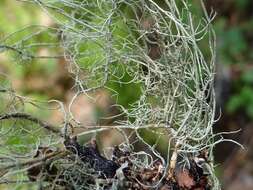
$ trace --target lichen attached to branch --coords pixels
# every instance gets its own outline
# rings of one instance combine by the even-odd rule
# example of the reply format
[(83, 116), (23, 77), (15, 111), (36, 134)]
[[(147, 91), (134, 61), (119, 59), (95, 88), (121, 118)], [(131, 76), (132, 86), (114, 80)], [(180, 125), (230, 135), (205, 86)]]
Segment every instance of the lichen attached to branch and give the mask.
[[(65, 150), (68, 154), (54, 160), (48, 160), (46, 154), (42, 154), (45, 169), (40, 168), (41, 175), (36, 176), (35, 181), (46, 182), (44, 172), (49, 172), (49, 167), (57, 167), (59, 172), (51, 179), (51, 187), (56, 189), (60, 186), (65, 186), (71, 189), (103, 189), (125, 187), (136, 189), (149, 189), (153, 188), (168, 189), (208, 189), (211, 185), (213, 189), (219, 189), (219, 184), (213, 172), (213, 147), (224, 139), (217, 139), (213, 132), (213, 125), (215, 121), (215, 97), (213, 85), (214, 81), (215, 53), (215, 37), (211, 23), (215, 15), (214, 13), (208, 14), (205, 9), (203, 1), (199, 1), (200, 13), (196, 16), (191, 7), (190, 1), (184, 0), (179, 1), (171, 0), (159, 1), (151, 0), (89, 0), (85, 1), (49, 0), (25, 0), (40, 7), (55, 23), (54, 27), (34, 26), (26, 27), (0, 41), (0, 48), (1, 52), (10, 51), (18, 60), (25, 61), (43, 58), (64, 58), (68, 63), (68, 69), (75, 83), (73, 87), (74, 93), (69, 105), (56, 100), (64, 117), (61, 126), (52, 126), (47, 123), (28, 114), (3, 110), (0, 120), (7, 126), (9, 119), (13, 122), (23, 120), (29, 121), (50, 133), (57, 134), (53, 137), (49, 136), (46, 144)], [(78, 96), (85, 95), (92, 101), (96, 101), (91, 95), (102, 89), (110, 92), (115, 99), (114, 107), (118, 109), (122, 117), (109, 126), (82, 126), (72, 112), (73, 105), (77, 100)], [(127, 140), (114, 149), (114, 153), (118, 153), (118, 157), (114, 155), (114, 160), (107, 158), (100, 153), (94, 143), (88, 146), (79, 144), (75, 137), (111, 129), (117, 129)], [(155, 142), (159, 142), (159, 136), (163, 136), (167, 143), (167, 155), (165, 159), (155, 147), (157, 143), (153, 145), (146, 141), (141, 134), (140, 130), (154, 131), (158, 134)], [(137, 88), (132, 90), (133, 94), (140, 92), (136, 100), (129, 105), (125, 105), (117, 99), (122, 95), (113, 84), (122, 85), (133, 85)], [(125, 130), (132, 130), (138, 142), (143, 144), (148, 149), (138, 152), (134, 152)], [(30, 156), (38, 152), (42, 139), (35, 140), (38, 134), (22, 125), (20, 134), (31, 134), (36, 145), (37, 149), (32, 149)], [(60, 48), (63, 53), (46, 56), (36, 55), (36, 49), (41, 47), (46, 48)], [(19, 164), (21, 159), (5, 152), (0, 152), (0, 159)], [(5, 169), (4, 178), (19, 173), (25, 176), (24, 171), (31, 171), (35, 166), (30, 168), (24, 167), (17, 171)], [(32, 39), (45, 33), (48, 35), (50, 40), (44, 43), (32, 44)], [(21, 40), (12, 41), (14, 35), (25, 30), (32, 31)], [(10, 132), (11, 128), (2, 127), (0, 135)], [(75, 129), (83, 127), (87, 130), (78, 134), (74, 134)], [(209, 49), (202, 50), (202, 43), (208, 44)], [(197, 160), (202, 160), (206, 166), (205, 170)], [(9, 93), (4, 87), (0, 92), (5, 95)], [(2, 146), (9, 143), (7, 139), (5, 142), (0, 141)], [(12, 103), (18, 101), (15, 94)], [(206, 167), (210, 174), (204, 174)], [(18, 97), (24, 105), (23, 97)], [(201, 156), (202, 152), (206, 152), (205, 157)], [(117, 114), (110, 118), (118, 118)]]

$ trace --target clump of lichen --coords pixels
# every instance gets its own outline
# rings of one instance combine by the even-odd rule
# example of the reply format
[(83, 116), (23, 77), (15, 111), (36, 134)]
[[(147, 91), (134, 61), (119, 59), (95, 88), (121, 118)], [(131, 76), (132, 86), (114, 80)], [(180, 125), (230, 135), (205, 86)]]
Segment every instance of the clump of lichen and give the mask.
[[(87, 184), (90, 189), (116, 188), (123, 186), (121, 182), (135, 182), (128, 187), (134, 189), (157, 187), (165, 189), (173, 188), (192, 188), (204, 180), (204, 185), (211, 183), (214, 189), (218, 189), (219, 185), (213, 173), (212, 156), (212, 147), (223, 139), (216, 141), (212, 128), (215, 118), (215, 104), (213, 84), (214, 80), (215, 38), (211, 24), (214, 15), (207, 15), (202, 1), (198, 2), (202, 7), (202, 14), (194, 15), (189, 2), (184, 0), (180, 1), (168, 0), (161, 2), (151, 0), (93, 1), (64, 1), (60, 0), (50, 1), (29, 1), (35, 3), (54, 19), (56, 27), (41, 27), (33, 26), (41, 32), (50, 31), (52, 37), (60, 40), (59, 46), (65, 52), (62, 56), (68, 63), (68, 69), (75, 83), (73, 88), (75, 92), (69, 105), (65, 106), (63, 102), (56, 101), (64, 115), (63, 125), (59, 126), (63, 129), (59, 132), (54, 131), (51, 126), (30, 117), (27, 117), (29, 121), (34, 122), (54, 133), (61, 134), (47, 141), (53, 146), (52, 140), (59, 145), (58, 139), (63, 139), (65, 143), (65, 151), (71, 152), (71, 156), (63, 154), (69, 159), (61, 157), (58, 165), (62, 165), (54, 178), (48, 181), (57, 186), (68, 186), (73, 189), (85, 189)], [(92, 99), (92, 94), (98, 90), (109, 90), (114, 97), (122, 95), (114, 89), (112, 83), (120, 85), (136, 84), (139, 89), (133, 89), (133, 93), (140, 90), (140, 94), (135, 102), (126, 106), (116, 99), (115, 106), (124, 117), (108, 126), (94, 126), (90, 133), (106, 130), (116, 129), (122, 133), (125, 138), (124, 145), (130, 149), (131, 144), (124, 130), (128, 129), (133, 131), (137, 141), (145, 145), (149, 150), (129, 153), (124, 163), (119, 163), (121, 156), (113, 160), (103, 157), (96, 148), (81, 146), (77, 142), (67, 143), (70, 138), (72, 129), (80, 126), (80, 122), (72, 115), (72, 105), (80, 94), (86, 95)], [(140, 134), (141, 130), (157, 132), (157, 143), (162, 135), (167, 141), (167, 155), (165, 159), (155, 148), (157, 144), (151, 145)], [(12, 51), (19, 55), (19, 59), (33, 59), (40, 58), (27, 50), (29, 45), (19, 48), (20, 43), (4, 45), (6, 50)], [(197, 161), (192, 161), (205, 150), (208, 154), (203, 161), (208, 165), (209, 179), (205, 181), (207, 176), (196, 170), (194, 175), (199, 175), (198, 179), (191, 177), (193, 168), (200, 170)], [(175, 176), (181, 176), (193, 182), (182, 187)], [(182, 168), (179, 162), (188, 164), (188, 173), (177, 173), (177, 168)], [(202, 53), (201, 43), (209, 43), (209, 49)], [(37, 35), (34, 34), (24, 38), (22, 44), (29, 44), (27, 40)], [(46, 165), (46, 173), (50, 173), (52, 165), (50, 161), (50, 165)], [(23, 103), (31, 103), (21, 96), (19, 100)], [(8, 91), (14, 98), (18, 97), (13, 91)], [(44, 47), (51, 44), (41, 43)], [(43, 163), (49, 159), (42, 159)], [(43, 181), (44, 176), (38, 181)], [(122, 155), (127, 154), (123, 150)]]

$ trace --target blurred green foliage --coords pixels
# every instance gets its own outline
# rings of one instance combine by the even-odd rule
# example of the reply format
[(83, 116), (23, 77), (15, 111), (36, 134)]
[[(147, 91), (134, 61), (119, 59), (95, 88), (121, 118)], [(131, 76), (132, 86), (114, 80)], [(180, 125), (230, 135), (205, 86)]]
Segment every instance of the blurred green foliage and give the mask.
[[(33, 43), (33, 47), (27, 47), (27, 53), (31, 52), (38, 52), (39, 50), (35, 44), (44, 41), (52, 41), (50, 34), (43, 32), (35, 37), (28, 40), (27, 41), (23, 40), (24, 36), (28, 36), (33, 34), (34, 30), (21, 30), (31, 25), (37, 25), (42, 24), (43, 20), (43, 15), (38, 7), (30, 3), (25, 3), (13, 1), (4, 0), (0, 2), (0, 45), (5, 43), (10, 44), (18, 41), (24, 46)], [(25, 81), (26, 76), (32, 75), (50, 75), (56, 71), (56, 64), (55, 60), (29, 60), (29, 58), (22, 62), (20, 62), (19, 55), (14, 51), (8, 51), (7, 53), (1, 54), (0, 61), (0, 69), (3, 73), (8, 74), (8, 79), (13, 83)], [(27, 88), (24, 86), (17, 86), (24, 91)], [(33, 92), (29, 94), (36, 96), (37, 92)], [(40, 94), (38, 100), (41, 96)]]
[(230, 113), (234, 113), (237, 111), (245, 112), (250, 118), (253, 118), (253, 87), (252, 89), (253, 83), (253, 69), (248, 70), (244, 71), (238, 80), (234, 81), (233, 86), (233, 88), (235, 92), (230, 98), (227, 105), (227, 111)]
[(253, 118), (253, 48), (252, 43), (253, 45), (253, 2), (250, 0), (239, 0), (227, 1), (229, 0), (222, 1), (216, 0), (214, 1), (209, 1), (210, 5), (214, 4), (214, 10), (218, 13), (214, 23), (215, 30), (217, 35), (218, 47), (217, 51), (219, 64), (226, 64), (229, 69), (230, 73), (231, 92), (228, 95), (229, 99), (224, 102), (226, 107), (226, 111), (231, 114), (236, 114), (238, 111), (242, 114), (246, 114), (248, 117)]

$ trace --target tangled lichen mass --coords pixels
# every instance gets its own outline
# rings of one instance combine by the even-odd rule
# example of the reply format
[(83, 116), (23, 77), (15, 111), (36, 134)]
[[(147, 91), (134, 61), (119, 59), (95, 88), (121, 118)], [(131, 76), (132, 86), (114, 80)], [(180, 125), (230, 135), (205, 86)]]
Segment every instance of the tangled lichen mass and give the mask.
[[(74, 82), (72, 96), (69, 104), (56, 100), (51, 101), (64, 116), (60, 125), (55, 127), (42, 119), (26, 113), (25, 104), (31, 104), (40, 108), (33, 100), (19, 95), (7, 84), (0, 91), (3, 102), (0, 118), (0, 135), (5, 137), (0, 139), (1, 147), (8, 147), (4, 150), (0, 147), (0, 184), (32, 184), (43, 189), (154, 189), (219, 189), (219, 184), (214, 174), (213, 157), (213, 147), (224, 139), (216, 138), (212, 127), (215, 121), (214, 69), (215, 65), (215, 36), (211, 23), (215, 13), (208, 14), (202, 1), (198, 2), (203, 13), (196, 15), (187, 0), (178, 1), (174, 0), (157, 1), (153, 0), (90, 0), (84, 1), (70, 0), (27, 0), (23, 3), (33, 3), (39, 7), (55, 22), (54, 26), (43, 26), (35, 25), (27, 27), (8, 36), (1, 41), (1, 51), (11, 53), (19, 62), (28, 64), (35, 59), (64, 59), (68, 65), (68, 70)], [(110, 116), (117, 119), (108, 126), (83, 126), (71, 111), (79, 95), (86, 95), (92, 102), (97, 100), (91, 95), (101, 90), (108, 91), (114, 99), (114, 106), (118, 111), (117, 115)], [(88, 145), (81, 145), (75, 137), (113, 129), (117, 130), (126, 138), (124, 142), (113, 148), (112, 158), (106, 158), (98, 149), (95, 142)], [(142, 129), (157, 133), (157, 142), (162, 135), (165, 140), (167, 148), (166, 156), (162, 156), (156, 148), (156, 144), (149, 144), (141, 133)], [(121, 98), (122, 94), (116, 89), (131, 85), (135, 100), (129, 104), (125, 104)], [(135, 151), (128, 137), (129, 131), (133, 132), (135, 138), (147, 150)], [(22, 135), (30, 141), (31, 146), (27, 149), (26, 144), (14, 135)], [(49, 39), (44, 42), (34, 43), (33, 39), (37, 37), (43, 39), (43, 35), (48, 35)], [(37, 50), (42, 47), (48, 49), (49, 55), (38, 55)], [(73, 135), (73, 130), (79, 127), (86, 128), (85, 132)], [(28, 31), (21, 39), (15, 41), (14, 36), (24, 31)], [(204, 42), (209, 44), (209, 49), (203, 52), (201, 46)], [(23, 151), (15, 155), (15, 150), (23, 147)]]

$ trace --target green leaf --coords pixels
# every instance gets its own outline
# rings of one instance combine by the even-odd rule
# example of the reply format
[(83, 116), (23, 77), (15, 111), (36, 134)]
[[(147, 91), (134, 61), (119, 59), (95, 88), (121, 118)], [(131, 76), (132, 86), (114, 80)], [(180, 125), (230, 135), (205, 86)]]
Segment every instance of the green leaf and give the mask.
[(248, 70), (250, 71), (245, 71), (242, 75), (242, 81), (246, 83), (253, 83), (253, 70)]
[(226, 107), (227, 112), (229, 113), (233, 113), (240, 107), (241, 107), (243, 102), (241, 97), (237, 95), (235, 95), (230, 98)]

